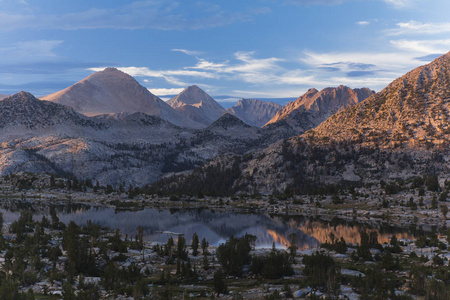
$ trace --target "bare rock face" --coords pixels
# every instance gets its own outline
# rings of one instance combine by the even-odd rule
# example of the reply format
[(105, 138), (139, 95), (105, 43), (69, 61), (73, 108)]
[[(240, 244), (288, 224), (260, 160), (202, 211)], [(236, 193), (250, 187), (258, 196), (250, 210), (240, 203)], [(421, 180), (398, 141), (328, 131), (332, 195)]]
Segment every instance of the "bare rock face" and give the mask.
[(167, 102), (170, 106), (194, 122), (198, 123), (205, 127), (218, 119), (226, 112), (224, 108), (200, 88), (194, 85), (195, 86), (190, 86), (185, 89), (179, 94)]
[(278, 111), (282, 109), (282, 106), (276, 103), (258, 100), (259, 99), (241, 99), (232, 107), (227, 109), (227, 112), (237, 117), (243, 121), (247, 124), (252, 126), (261, 127), (271, 120), (275, 116)]
[(362, 101), (374, 93), (374, 92), (367, 88), (357, 89), (351, 89), (342, 85), (336, 88), (326, 88), (320, 91), (313, 88), (308, 90), (305, 94), (301, 96), (296, 100), (289, 103), (274, 116), (266, 125), (273, 124), (283, 121), (289, 125), (299, 134), (304, 132), (317, 126), (337, 112)]
[(450, 52), (430, 63), (415, 69), (394, 81), (381, 91), (358, 104), (337, 114), (316, 128), (311, 134), (317, 137), (330, 139), (338, 141), (343, 140), (356, 142), (364, 145), (391, 148), (403, 146), (418, 147), (426, 145), (442, 145), (450, 142)]
[(61, 91), (42, 97), (41, 99), (68, 106), (87, 116), (126, 112), (142, 112), (151, 115), (160, 117), (176, 125), (195, 128), (200, 126), (186, 118), (172, 109), (169, 105), (142, 86), (131, 76), (121, 71), (114, 68), (107, 68), (104, 70), (93, 74), (73, 85)]

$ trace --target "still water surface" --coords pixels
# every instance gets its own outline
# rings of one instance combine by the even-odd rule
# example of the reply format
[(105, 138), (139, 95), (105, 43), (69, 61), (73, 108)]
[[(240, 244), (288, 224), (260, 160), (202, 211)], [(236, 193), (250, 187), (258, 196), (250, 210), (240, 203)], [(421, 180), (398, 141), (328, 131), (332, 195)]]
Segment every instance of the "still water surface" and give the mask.
[[(406, 228), (396, 228), (388, 226), (378, 226), (374, 228), (369, 228), (365, 225), (335, 220), (331, 222), (299, 216), (275, 216), (264, 214), (242, 214), (231, 212), (216, 212), (204, 209), (186, 210), (161, 210), (148, 208), (136, 211), (117, 211), (113, 208), (85, 206), (57, 207), (59, 219), (67, 225), (71, 220), (80, 225), (85, 225), (88, 220), (100, 225), (115, 229), (119, 228), (122, 233), (132, 237), (136, 236), (138, 226), (143, 226), (145, 241), (151, 241), (166, 242), (170, 235), (158, 233), (160, 231), (168, 231), (184, 234), (189, 244), (193, 233), (197, 233), (201, 241), (204, 237), (212, 245), (218, 245), (224, 242), (230, 235), (239, 236), (248, 233), (257, 236), (256, 247), (271, 247), (273, 242), (278, 247), (286, 247), (290, 245), (290, 236), (293, 232), (296, 236), (296, 243), (299, 249), (313, 248), (328, 240), (331, 232), (337, 237), (343, 237), (348, 242), (355, 243), (359, 242), (359, 233), (365, 229), (378, 231), (379, 243), (388, 242), (390, 237), (395, 234), (399, 238), (414, 239), (413, 234), (409, 233), (410, 229)], [(0, 209), (4, 215), (5, 222), (9, 223), (17, 219), (20, 214), (19, 209), (9, 207)], [(50, 219), (49, 208), (44, 208), (35, 212), (35, 219), (40, 220), (44, 214)]]

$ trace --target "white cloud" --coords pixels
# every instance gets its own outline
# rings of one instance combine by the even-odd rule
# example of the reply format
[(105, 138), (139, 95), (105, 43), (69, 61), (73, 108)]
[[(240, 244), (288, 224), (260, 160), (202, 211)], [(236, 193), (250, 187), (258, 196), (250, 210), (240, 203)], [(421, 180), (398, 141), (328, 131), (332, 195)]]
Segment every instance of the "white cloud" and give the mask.
[[(285, 0), (286, 5), (287, 4), (300, 5), (337, 5), (341, 4), (345, 2), (358, 1), (356, 0)], [(384, 2), (397, 8), (403, 8), (412, 6), (415, 3), (424, 0), (379, 0)]]
[(449, 51), (450, 47), (450, 39), (446, 39), (444, 40), (397, 40), (391, 41), (391, 44), (400, 49), (408, 51), (418, 52), (422, 54), (428, 54), (445, 53)]
[[(218, 75), (210, 72), (195, 71), (183, 69), (179, 70), (152, 70), (146, 67), (136, 67), (133, 66), (129, 67), (118, 67), (118, 69), (132, 76), (139, 77), (146, 77), (161, 78), (165, 79), (168, 83), (180, 86), (184, 86), (189, 85), (185, 82), (180, 80), (177, 76), (185, 77), (210, 78), (218, 78)], [(96, 72), (104, 69), (104, 67), (100, 67), (96, 68), (89, 68), (89, 70)]]
[(385, 2), (394, 6), (398, 8), (403, 8), (412, 6), (415, 3), (420, 1), (422, 0), (382, 0)]
[(347, 52), (325, 53), (305, 52), (305, 57), (300, 60), (307, 64), (315, 66), (330, 67), (337, 66), (341, 68), (344, 68), (348, 71), (358, 68), (361, 70), (369, 70), (374, 68), (391, 69), (403, 69), (421, 62), (414, 60), (413, 56), (398, 52), (376, 52), (372, 53), (368, 52)]
[[(392, 52), (374, 52), (370, 53), (364, 52), (344, 52), (326, 53), (304, 52), (304, 56), (300, 60), (305, 64), (309, 65), (309, 69), (315, 80), (326, 86), (333, 86), (341, 84), (349, 85), (355, 87), (360, 87), (365, 86), (376, 90), (380, 90), (395, 79), (416, 67), (424, 64), (424, 61), (419, 58), (424, 52), (397, 50)], [(314, 87), (321, 87), (319, 85)]]
[(172, 51), (176, 52), (180, 52), (190, 56), (197, 56), (202, 54), (204, 52), (199, 51), (195, 51), (183, 49), (172, 49)]
[(368, 21), (360, 21), (355, 24), (357, 24), (361, 26), (365, 26), (370, 24), (370, 22)]
[(416, 35), (420, 34), (431, 35), (439, 34), (450, 33), (450, 22), (444, 23), (423, 23), (412, 20), (408, 22), (397, 23), (397, 28), (388, 31), (388, 34), (393, 35), (400, 35), (411, 34)]
[(187, 67), (190, 69), (198, 69), (209, 70), (220, 71), (222, 72), (224, 68), (228, 65), (229, 62), (228, 61), (221, 63), (216, 63), (202, 59), (198, 59), (198, 61), (196, 65), (192, 67)]
[(286, 5), (287, 4), (302, 5), (332, 5), (341, 4), (344, 2), (348, 1), (350, 0), (285, 0)]
[[(192, 66), (185, 66), (179, 69), (171, 70), (153, 70), (146, 67), (131, 67), (119, 68), (123, 71), (133, 76), (152, 78), (162, 78), (175, 88), (158, 90), (160, 95), (174, 94), (182, 89), (177, 87), (185, 87), (192, 84), (201, 84), (202, 86), (215, 80), (219, 83), (229, 82), (240, 87), (232, 91), (221, 91), (220, 87), (214, 88), (215, 93), (230, 94), (236, 96), (248, 95), (254, 97), (284, 97), (299, 96), (298, 91), (305, 90), (311, 86), (319, 89), (343, 84), (352, 87), (368, 87), (379, 91), (396, 78), (432, 59), (430, 55), (450, 44), (450, 40), (420, 41), (398, 40), (400, 41), (391, 41), (393, 52), (339, 52), (321, 53), (310, 51), (301, 52), (298, 60), (288, 60), (275, 57), (268, 57), (258, 58), (255, 52), (236, 52), (232, 59), (219, 62), (202, 58), (197, 58), (197, 63)], [(150, 90), (157, 94), (154, 90)]]
[(184, 90), (183, 88), (149, 88), (148, 90), (155, 95), (160, 96), (174, 95), (178, 94)]

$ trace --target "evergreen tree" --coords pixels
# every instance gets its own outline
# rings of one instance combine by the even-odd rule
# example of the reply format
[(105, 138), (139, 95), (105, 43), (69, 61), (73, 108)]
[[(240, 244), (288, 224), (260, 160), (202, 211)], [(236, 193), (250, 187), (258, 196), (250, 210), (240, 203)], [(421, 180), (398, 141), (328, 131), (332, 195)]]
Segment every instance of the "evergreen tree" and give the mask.
[(194, 232), (192, 239), (192, 247), (191, 245), (193, 252), (193, 256), (197, 256), (198, 254), (199, 242), (199, 238), (197, 234), (195, 233)]
[(227, 293), (227, 288), (226, 284), (223, 279), (223, 274), (221, 268), (214, 273), (213, 281), (214, 291), (219, 295), (220, 293), (225, 294)]

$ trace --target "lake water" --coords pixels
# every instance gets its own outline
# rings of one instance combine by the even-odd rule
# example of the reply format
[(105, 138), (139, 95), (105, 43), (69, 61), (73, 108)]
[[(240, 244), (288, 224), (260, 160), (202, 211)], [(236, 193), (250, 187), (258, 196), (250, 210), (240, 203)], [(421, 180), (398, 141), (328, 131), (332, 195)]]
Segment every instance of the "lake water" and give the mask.
[[(365, 225), (357, 224), (335, 220), (330, 222), (299, 216), (273, 216), (265, 214), (242, 214), (231, 212), (216, 212), (204, 209), (186, 210), (161, 210), (148, 208), (136, 211), (117, 211), (112, 208), (73, 205), (69, 206), (58, 206), (57, 211), (61, 222), (68, 223), (72, 220), (79, 225), (85, 225), (88, 219), (99, 225), (117, 229), (131, 237), (136, 237), (138, 225), (144, 227), (144, 240), (151, 241), (166, 242), (170, 235), (157, 233), (163, 231), (182, 233), (189, 243), (194, 232), (200, 237), (201, 241), (204, 237), (212, 245), (218, 245), (226, 241), (231, 235), (238, 236), (248, 233), (257, 236), (256, 247), (271, 247), (274, 242), (278, 248), (290, 246), (290, 236), (293, 232), (297, 235), (296, 243), (299, 249), (313, 248), (328, 240), (331, 232), (337, 237), (343, 237), (348, 242), (355, 243), (359, 242), (359, 234), (361, 230), (368, 229), (378, 231), (379, 243), (388, 242), (394, 233), (398, 238), (414, 239), (409, 228), (397, 228), (386, 226), (379, 226), (375, 228), (369, 228)], [(30, 209), (35, 211), (35, 219), (40, 220), (44, 214), (50, 219), (49, 208), (44, 206), (38, 209), (33, 205), (23, 203), (19, 205), (11, 205), (1, 208), (6, 223), (10, 223), (18, 218), (21, 209)]]

